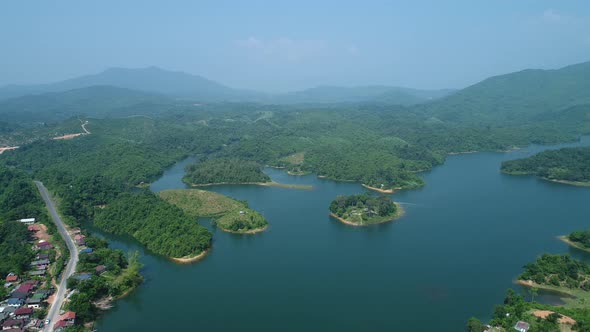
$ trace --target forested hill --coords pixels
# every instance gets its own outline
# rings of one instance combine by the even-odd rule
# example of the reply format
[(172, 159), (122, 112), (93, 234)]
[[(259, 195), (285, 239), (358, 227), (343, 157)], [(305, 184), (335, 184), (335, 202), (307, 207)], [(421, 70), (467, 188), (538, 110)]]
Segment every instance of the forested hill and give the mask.
[(457, 92), (449, 96), (419, 108), (431, 116), (446, 122), (463, 123), (481, 125), (500, 124), (504, 125), (522, 122), (533, 116), (549, 112), (557, 112), (572, 106), (590, 103), (590, 61), (554, 70), (528, 70), (492, 77)]
[(110, 86), (91, 86), (93, 87), (82, 88), (60, 92), (55, 92), (24, 96), (0, 101), (0, 116), (3, 121), (21, 124), (55, 123), (74, 116), (111, 117), (121, 117), (137, 115), (152, 115), (161, 114), (169, 111), (173, 111), (176, 106), (181, 104), (165, 96)]
[(50, 92), (62, 92), (70, 90), (103, 85), (161, 94), (177, 97), (188, 97), (203, 101), (251, 100), (251, 96), (259, 96), (255, 93), (229, 88), (218, 83), (196, 75), (166, 70), (155, 67), (133, 69), (123, 68), (112, 68), (96, 74), (87, 75), (54, 83), (37, 85), (13, 85), (0, 88), (0, 99)]
[(517, 175), (522, 174), (529, 174), (536, 175), (551, 180), (566, 181), (576, 183), (586, 183), (590, 184), (590, 147), (580, 147), (578, 148), (567, 148), (556, 150), (545, 151), (528, 158), (509, 161), (503, 163), (501, 169), (505, 173)]

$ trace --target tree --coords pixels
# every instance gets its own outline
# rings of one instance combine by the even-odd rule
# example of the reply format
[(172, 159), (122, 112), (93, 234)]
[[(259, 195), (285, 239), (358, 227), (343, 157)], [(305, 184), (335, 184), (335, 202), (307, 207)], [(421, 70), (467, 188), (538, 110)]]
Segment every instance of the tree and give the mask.
[(466, 327), (466, 331), (469, 332), (482, 332), (484, 328), (484, 326), (482, 322), (478, 319), (474, 317), (471, 317), (468, 321)]

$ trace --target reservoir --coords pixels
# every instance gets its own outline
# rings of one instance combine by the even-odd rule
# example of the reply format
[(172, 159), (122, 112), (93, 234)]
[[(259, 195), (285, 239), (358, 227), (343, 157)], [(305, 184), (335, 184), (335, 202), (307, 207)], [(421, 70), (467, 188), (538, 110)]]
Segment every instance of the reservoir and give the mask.
[[(586, 254), (569, 248), (555, 237), (580, 229), (590, 228), (590, 189), (548, 182), (531, 176), (520, 177), (500, 174), (501, 161), (526, 157), (543, 150), (569, 146), (590, 145), (590, 137), (584, 137), (580, 142), (549, 146), (533, 146), (504, 153), (478, 153), (449, 156), (444, 164), (422, 174), (427, 184), (422, 189), (397, 192), (391, 197), (405, 208), (406, 214), (397, 221), (368, 227), (351, 227), (329, 218), (328, 205), (338, 195), (361, 193), (366, 190), (360, 184), (336, 182), (313, 176), (290, 176), (281, 170), (265, 169), (275, 182), (314, 185), (311, 191), (249, 185), (207, 187), (207, 189), (241, 200), (245, 200), (268, 219), (270, 226), (266, 232), (253, 235), (229, 234), (212, 228), (207, 220), (198, 221), (213, 230), (214, 238), (213, 248), (204, 260), (188, 265), (180, 265), (148, 252), (130, 238), (107, 235), (114, 247), (127, 251), (139, 250), (144, 264), (145, 283), (103, 315), (96, 325), (100, 332), (198, 330), (211, 331), (463, 331), (467, 319), (472, 316), (487, 320), (493, 312), (493, 306), (502, 302), (507, 288), (516, 287), (512, 282), (522, 271), (522, 267), (543, 253), (570, 253), (579, 259), (587, 259)], [(185, 187), (181, 181), (187, 160), (175, 165), (150, 187), (154, 191)]]

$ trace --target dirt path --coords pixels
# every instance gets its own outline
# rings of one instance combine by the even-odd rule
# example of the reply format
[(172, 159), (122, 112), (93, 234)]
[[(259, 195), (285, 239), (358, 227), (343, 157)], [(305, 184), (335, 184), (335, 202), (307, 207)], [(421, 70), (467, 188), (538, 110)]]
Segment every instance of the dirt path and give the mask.
[(61, 136), (51, 138), (54, 140), (66, 140), (71, 139), (84, 135), (90, 135), (91, 133), (86, 127), (86, 125), (90, 122), (88, 121), (82, 122), (82, 120), (80, 120), (81, 124), (81, 127), (84, 132), (82, 133), (68, 134)]

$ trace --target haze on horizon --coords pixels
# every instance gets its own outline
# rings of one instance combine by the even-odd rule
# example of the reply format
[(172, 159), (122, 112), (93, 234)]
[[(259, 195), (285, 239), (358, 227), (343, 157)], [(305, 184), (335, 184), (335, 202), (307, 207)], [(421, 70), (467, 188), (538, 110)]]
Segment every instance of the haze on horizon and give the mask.
[(95, 2), (64, 1), (54, 2), (38, 2), (32, 1), (4, 2), (0, 11), (0, 41), (3, 47), (0, 65), (0, 85), (46, 83), (98, 72), (111, 67), (135, 68), (153, 66), (196, 74), (232, 87), (273, 92), (302, 89), (322, 85), (388, 85), (426, 89), (461, 88), (491, 76), (529, 68), (551, 69), (590, 60), (590, 4), (583, 0), (563, 2), (537, 0), (480, 2), (470, 1), (415, 1), (411, 3), (372, 0), (354, 3), (338, 1), (247, 1), (178, 1), (173, 4), (153, 1), (109, 1)]

